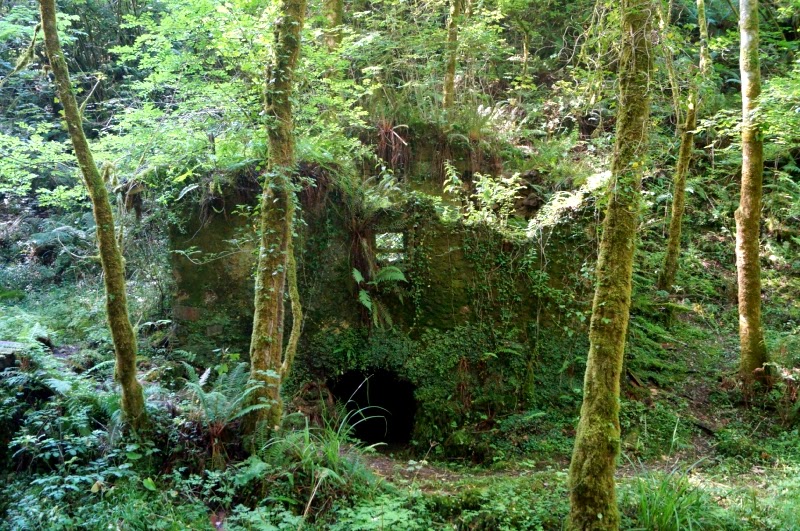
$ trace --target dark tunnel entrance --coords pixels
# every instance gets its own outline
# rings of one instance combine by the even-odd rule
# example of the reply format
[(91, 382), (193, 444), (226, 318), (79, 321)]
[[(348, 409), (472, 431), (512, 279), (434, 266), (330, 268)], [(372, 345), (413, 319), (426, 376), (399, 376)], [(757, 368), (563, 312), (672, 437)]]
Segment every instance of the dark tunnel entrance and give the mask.
[(350, 425), (354, 427), (354, 435), (367, 444), (386, 443), (391, 446), (404, 445), (408, 444), (411, 438), (416, 410), (416, 403), (414, 397), (414, 386), (406, 380), (400, 378), (396, 373), (385, 370), (378, 370), (373, 372), (351, 371), (347, 372), (337, 379), (329, 386), (335, 398), (342, 403), (346, 403), (348, 412), (354, 412), (351, 416)]

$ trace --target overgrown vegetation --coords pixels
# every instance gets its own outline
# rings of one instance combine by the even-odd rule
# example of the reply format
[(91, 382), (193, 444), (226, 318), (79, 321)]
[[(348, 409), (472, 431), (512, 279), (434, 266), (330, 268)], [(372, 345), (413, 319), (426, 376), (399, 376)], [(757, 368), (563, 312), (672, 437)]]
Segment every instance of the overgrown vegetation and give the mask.
[[(116, 243), (119, 247), (150, 428), (134, 431), (122, 415), (94, 221), (65, 127), (34, 1), (0, 2), (0, 476), (0, 520), (2, 529), (562, 529), (570, 510), (567, 471), (580, 415), (602, 216), (617, 191), (610, 170), (620, 109), (616, 93), (620, 44), (618, 3), (517, 0), (348, 3), (310, 2), (306, 10), (291, 102), (296, 161), (284, 199), (298, 210), (291, 228), (303, 312), (296, 361), (281, 389), (286, 415), (277, 423), (244, 427), (249, 414), (270, 408), (275, 388), (248, 375), (260, 216), (278, 211), (257, 199), (276, 154), (274, 109), (264, 107), (265, 67), (276, 54), (275, 27), (283, 19), (281, 2), (182, 0), (167, 2), (64, 1), (58, 5), (58, 27), (81, 119), (111, 202)], [(643, 175), (635, 234), (630, 318), (621, 375), (619, 461), (616, 475), (621, 529), (797, 530), (800, 519), (800, 339), (800, 214), (798, 4), (783, 0), (761, 5), (762, 94), (754, 118), (761, 123), (765, 165), (760, 248), (764, 342), (770, 360), (761, 380), (749, 385), (738, 377), (739, 358), (735, 236), (742, 159), (738, 20), (728, 1), (706, 0), (712, 70), (696, 90), (698, 121), (691, 145), (678, 273), (669, 289), (656, 288), (664, 261), (684, 96), (695, 78), (700, 34), (695, 1), (669, 2), (671, 22), (651, 31), (654, 66), (647, 85), (652, 104), (649, 138), (635, 169)], [(283, 264), (285, 248), (267, 249)], [(291, 315), (289, 298), (275, 309)]]

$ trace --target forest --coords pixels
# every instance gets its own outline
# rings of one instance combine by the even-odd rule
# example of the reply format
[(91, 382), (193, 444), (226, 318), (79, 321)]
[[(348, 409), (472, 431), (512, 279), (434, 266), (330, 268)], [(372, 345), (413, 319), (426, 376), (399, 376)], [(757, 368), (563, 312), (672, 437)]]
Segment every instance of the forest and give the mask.
[(0, 529), (17, 530), (694, 530), (800, 530), (800, 0), (463, 0), (0, 0)]

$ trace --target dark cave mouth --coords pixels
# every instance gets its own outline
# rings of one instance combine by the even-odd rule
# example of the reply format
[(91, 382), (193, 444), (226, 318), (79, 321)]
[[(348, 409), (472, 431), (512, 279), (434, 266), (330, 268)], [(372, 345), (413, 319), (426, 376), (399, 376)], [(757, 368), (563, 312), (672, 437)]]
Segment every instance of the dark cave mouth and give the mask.
[(329, 387), (337, 401), (346, 405), (354, 435), (366, 444), (385, 443), (391, 446), (409, 445), (413, 430), (417, 406), (414, 396), (414, 386), (408, 381), (399, 377), (396, 373), (386, 370), (379, 370), (367, 372), (354, 370), (345, 373), (330, 383)]

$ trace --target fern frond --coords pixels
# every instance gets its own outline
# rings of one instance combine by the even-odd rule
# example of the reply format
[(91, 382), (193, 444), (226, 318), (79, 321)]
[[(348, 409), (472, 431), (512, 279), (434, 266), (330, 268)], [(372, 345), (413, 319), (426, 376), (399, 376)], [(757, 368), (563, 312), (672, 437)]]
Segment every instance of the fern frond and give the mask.
[(372, 283), (376, 285), (388, 282), (407, 282), (407, 280), (403, 273), (398, 267), (389, 265), (382, 268), (376, 273), (375, 278)]
[(187, 375), (187, 380), (192, 383), (199, 384), (199, 380), (198, 376), (194, 367), (185, 361), (180, 361), (186, 369)]
[(85, 371), (86, 374), (90, 374), (94, 372), (99, 371), (107, 367), (113, 367), (115, 364), (115, 360), (111, 359), (113, 360), (109, 360), (97, 363)]
[(203, 373), (199, 378), (198, 383), (201, 387), (207, 383), (209, 377), (211, 372), (211, 368), (209, 366)]
[(358, 296), (359, 302), (364, 306), (371, 312), (373, 311), (373, 302), (371, 297), (369, 293), (365, 290), (360, 290)]
[(71, 381), (54, 378), (49, 378), (44, 381), (45, 385), (51, 389), (54, 392), (61, 395), (68, 395), (74, 388), (74, 381)]
[(380, 311), (375, 312), (380, 314), (379, 316), (388, 329), (393, 327), (393, 319), (390, 313), (387, 308), (382, 302), (378, 301), (377, 307)]

